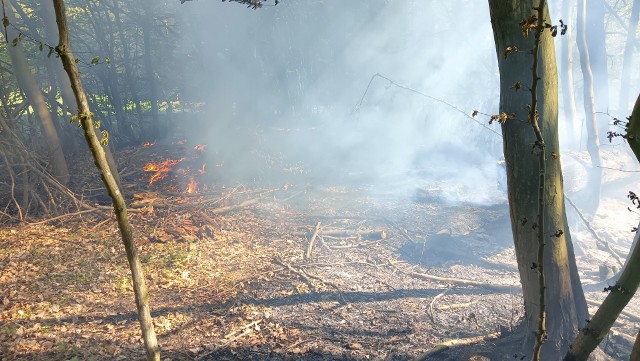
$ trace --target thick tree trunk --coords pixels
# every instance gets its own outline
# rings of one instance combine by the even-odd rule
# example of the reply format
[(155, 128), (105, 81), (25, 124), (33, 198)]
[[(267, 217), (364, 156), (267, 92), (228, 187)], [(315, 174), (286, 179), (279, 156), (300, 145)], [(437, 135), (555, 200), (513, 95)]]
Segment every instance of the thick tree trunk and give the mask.
[[(534, 4), (532, 0), (489, 0), (490, 10), (500, 73), (500, 112), (514, 115), (515, 119), (510, 119), (502, 126), (504, 151), (507, 171), (509, 205), (517, 260), (524, 297), (525, 316), (523, 326), (528, 345), (532, 345), (538, 324), (540, 290), (536, 268), (531, 266), (537, 261), (538, 239), (536, 224), (538, 205), (538, 157), (532, 154), (531, 144), (536, 140), (528, 120), (527, 108), (531, 100), (529, 92), (513, 90), (515, 82), (530, 82), (533, 59), (528, 49), (533, 49), (533, 35), (523, 39), (520, 21), (531, 16)], [(544, 233), (547, 238), (544, 256), (545, 260), (546, 296), (548, 340), (542, 352), (542, 359), (547, 360), (557, 359), (568, 350), (569, 341), (578, 329), (582, 327), (587, 316), (587, 309), (577, 270), (570, 233), (566, 220), (560, 158), (551, 154), (559, 155), (557, 120), (558, 113), (557, 73), (553, 40), (548, 31), (542, 35), (540, 45), (538, 99), (541, 131), (546, 144), (546, 151), (549, 156), (546, 162), (544, 193), (545, 206), (544, 217)], [(508, 46), (517, 46), (522, 52), (503, 56)]]
[[(69, 178), (68, 168), (52, 116), (47, 105), (47, 103), (36, 82), (26, 59), (21, 43), (19, 43), (15, 46), (7, 46), (17, 81), (20, 87), (24, 92), (38, 116), (52, 164), (53, 170), (53, 174), (58, 181), (64, 185), (68, 184)], [(13, 13), (13, 3), (9, 1), (6, 2), (6, 15), (11, 23), (15, 23), (15, 17)], [(14, 27), (10, 26), (6, 28), (9, 44), (19, 35)]]
[[(570, 42), (574, 35), (574, 31), (573, 26), (569, 25), (566, 35), (560, 42), (562, 55), (560, 72), (562, 85), (563, 106), (567, 128), (574, 134), (579, 134), (581, 126), (582, 125), (578, 118), (575, 100), (575, 93), (573, 81), (573, 54), (572, 47), (569, 46)], [(567, 22), (572, 18), (571, 13), (572, 13), (570, 4), (572, 0), (562, 0), (562, 18)]]
[(585, 213), (592, 215), (595, 214), (599, 205), (602, 175), (601, 160), (599, 152), (599, 147), (600, 143), (595, 106), (594, 81), (591, 65), (590, 54), (586, 36), (586, 0), (578, 0), (577, 21), (577, 46), (579, 51), (580, 59), (584, 82), (583, 86), (585, 118), (585, 122), (587, 133), (587, 147), (591, 160), (591, 168), (589, 171), (589, 177), (587, 185), (587, 195), (582, 198), (588, 202), (585, 206)]
[(148, 361), (160, 361), (160, 354), (150, 312), (149, 300), (142, 267), (137, 252), (124, 198), (110, 168), (103, 148), (95, 132), (94, 121), (91, 116), (86, 95), (82, 85), (79, 72), (70, 45), (70, 39), (63, 0), (53, 0), (60, 37), (60, 41), (56, 49), (57, 53), (61, 57), (64, 68), (68, 75), (76, 99), (81, 125), (97, 166), (101, 172), (102, 179), (112, 200), (114, 209), (131, 272), (139, 322), (140, 322)]
[(626, 111), (629, 101), (629, 91), (631, 79), (631, 73), (634, 51), (634, 44), (636, 41), (636, 32), (638, 28), (638, 24), (640, 15), (640, 0), (634, 0), (629, 20), (627, 37), (625, 47), (621, 77), (621, 85), (619, 97), (618, 113), (622, 114)]
[[(611, 287), (607, 296), (587, 326), (579, 332), (570, 349), (564, 359), (566, 361), (585, 361), (606, 336), (617, 318), (636, 292), (640, 283), (640, 249), (637, 245), (640, 231), (636, 231), (632, 249), (619, 278), (615, 285)], [(627, 136), (629, 144), (638, 160), (640, 161), (640, 95), (639, 95), (630, 119)], [(638, 345), (638, 339), (634, 348), (635, 356), (630, 360), (638, 360)]]

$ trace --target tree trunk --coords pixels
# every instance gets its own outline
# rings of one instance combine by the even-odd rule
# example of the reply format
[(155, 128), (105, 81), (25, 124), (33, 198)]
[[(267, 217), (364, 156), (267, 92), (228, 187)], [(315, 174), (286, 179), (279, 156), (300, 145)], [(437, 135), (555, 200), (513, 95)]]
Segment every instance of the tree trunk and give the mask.
[(628, 24), (628, 30), (624, 53), (621, 77), (621, 85), (619, 99), (618, 112), (622, 115), (628, 107), (630, 82), (634, 51), (634, 44), (636, 41), (636, 33), (638, 26), (640, 11), (640, 0), (634, 0)]
[[(538, 323), (540, 293), (537, 272), (531, 267), (537, 261), (538, 239), (536, 224), (538, 205), (538, 157), (532, 154), (531, 144), (536, 140), (528, 120), (527, 107), (531, 100), (529, 92), (513, 90), (515, 82), (530, 82), (533, 59), (529, 51), (533, 46), (533, 36), (524, 39), (519, 22), (532, 14), (533, 0), (489, 0), (490, 9), (500, 74), (500, 112), (514, 115), (515, 119), (510, 119), (502, 126), (504, 154), (506, 162), (510, 213), (517, 260), (523, 292), (525, 313), (522, 327), (525, 333), (527, 347), (532, 346)], [(549, 338), (542, 352), (542, 359), (549, 360), (557, 359), (565, 353), (576, 330), (582, 327), (587, 316), (587, 308), (579, 278), (570, 234), (566, 220), (560, 159), (550, 155), (546, 162), (544, 192), (545, 209), (544, 214), (544, 233), (547, 237), (544, 258), (546, 286), (547, 329)], [(538, 73), (540, 77), (538, 99), (541, 131), (546, 144), (547, 155), (560, 154), (557, 129), (558, 105), (557, 73), (553, 40), (546, 30), (541, 37)], [(503, 55), (507, 47), (516, 45), (522, 53)]]
[(151, 49), (153, 48), (151, 40), (151, 35), (153, 22), (152, 5), (149, 0), (144, 0), (145, 5), (144, 12), (146, 19), (142, 19), (141, 23), (142, 25), (144, 48), (144, 53), (143, 57), (149, 89), (149, 99), (151, 103), (151, 111), (152, 127), (154, 128), (159, 125), (158, 116), (158, 96), (156, 74), (153, 68), (153, 63)]
[[(587, 45), (589, 52), (589, 63), (593, 73), (594, 82), (595, 110), (605, 112), (609, 109), (609, 99), (608, 72), (606, 46), (605, 38), (606, 34), (604, 25), (606, 12), (604, 0), (586, 0), (585, 8), (586, 12), (585, 15), (586, 25), (584, 29)], [(606, 122), (600, 129), (608, 129)]]
[[(67, 112), (74, 114), (78, 114), (78, 108), (76, 104), (74, 95), (69, 78), (60, 62), (56, 61), (55, 57), (46, 60), (55, 73), (56, 79), (58, 80), (62, 98)], [(51, 1), (46, 0), (41, 3), (39, 8), (42, 13), (43, 20), (45, 24), (45, 32), (48, 44), (56, 44), (59, 38), (58, 33), (55, 10)], [(107, 144), (104, 148), (106, 156), (114, 177), (121, 191), (122, 191), (120, 178), (110, 146)], [(98, 136), (101, 141), (102, 137), (101, 132)]]
[[(567, 128), (574, 134), (579, 134), (581, 127), (581, 123), (578, 118), (575, 100), (575, 93), (573, 81), (573, 52), (569, 44), (574, 35), (573, 26), (569, 26), (566, 35), (560, 42), (562, 55), (560, 72), (562, 84), (563, 106)], [(567, 23), (572, 17), (571, 12), (570, 0), (562, 0), (562, 17)]]
[(137, 252), (124, 198), (108, 164), (104, 150), (94, 128), (94, 121), (91, 116), (86, 95), (82, 85), (79, 72), (70, 45), (70, 39), (63, 0), (53, 0), (59, 32), (60, 41), (56, 49), (71, 82), (79, 112), (79, 120), (83, 128), (86, 140), (91, 150), (97, 166), (101, 172), (102, 179), (112, 200), (114, 209), (131, 272), (139, 322), (140, 322), (148, 361), (160, 361), (160, 354), (150, 312), (149, 300), (142, 267)]
[(142, 120), (138, 90), (136, 78), (137, 75), (134, 75), (133, 67), (130, 52), (130, 48), (131, 44), (126, 40), (126, 36), (120, 14), (120, 4), (117, 0), (113, 0), (113, 5), (112, 10), (116, 27), (117, 27), (118, 37), (121, 44), (123, 54), (122, 64), (127, 80), (126, 85), (129, 87), (131, 98), (135, 108), (138, 124), (140, 124)]
[[(103, 64), (101, 68), (102, 76), (100, 77), (105, 84), (105, 88), (109, 89), (108, 95), (114, 111), (116, 119), (116, 124), (118, 131), (120, 137), (125, 139), (125, 143), (131, 143), (134, 138), (131, 128), (128, 123), (124, 108), (124, 103), (122, 99), (122, 94), (118, 80), (118, 75), (113, 64)], [(100, 17), (100, 8), (96, 8), (91, 0), (86, 0), (87, 8), (90, 14), (90, 18), (100, 50), (104, 54), (114, 54), (103, 27), (103, 23), (108, 22), (109, 13), (102, 20)]]
[(636, 338), (630, 357), (629, 361), (640, 361), (640, 331), (639, 331)]
[[(640, 284), (640, 249), (637, 245), (640, 231), (636, 231), (632, 249), (617, 283), (609, 289), (609, 293), (587, 326), (579, 332), (563, 361), (585, 361), (606, 336), (616, 319), (635, 294)], [(639, 95), (630, 119), (627, 135), (628, 141), (636, 157), (640, 162), (640, 95)], [(639, 357), (638, 352), (638, 339), (634, 348), (635, 357)], [(630, 360), (638, 360), (633, 356)]]
[[(21, 44), (19, 41), (16, 46), (7, 46), (17, 81), (38, 116), (52, 164), (54, 177), (62, 184), (65, 185), (69, 182), (69, 175), (68, 168), (52, 116), (47, 106), (47, 103), (38, 86), (30, 69)], [(11, 23), (15, 24), (15, 19), (12, 1), (6, 1), (6, 15)], [(8, 39), (6, 40), (10, 43), (19, 35), (15, 27), (10, 26), (6, 28)]]
[(599, 203), (602, 174), (601, 161), (599, 151), (599, 141), (597, 121), (595, 109), (594, 80), (591, 67), (590, 53), (586, 37), (586, 0), (578, 0), (577, 21), (577, 45), (580, 55), (580, 59), (584, 82), (583, 86), (585, 117), (585, 121), (587, 133), (587, 147), (591, 160), (591, 166), (587, 187), (588, 194), (583, 197), (588, 203), (585, 206), (585, 213), (592, 215), (596, 213)]

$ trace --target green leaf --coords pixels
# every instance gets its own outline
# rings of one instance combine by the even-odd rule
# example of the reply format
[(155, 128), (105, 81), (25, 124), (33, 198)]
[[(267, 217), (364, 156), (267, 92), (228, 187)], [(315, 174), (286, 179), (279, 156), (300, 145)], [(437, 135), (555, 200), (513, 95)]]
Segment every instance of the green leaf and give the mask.
[(44, 48), (44, 43), (41, 41), (39, 44), (39, 51), (42, 52)]
[(98, 56), (94, 56), (96, 57), (93, 57), (91, 61), (91, 65), (95, 65), (99, 64), (100, 57)]
[(100, 120), (95, 120), (94, 123), (94, 127), (97, 129), (99, 129), (101, 125), (101, 124)]
[(70, 123), (72, 123), (78, 120), (78, 114), (74, 114), (74, 116), (73, 114), (70, 120)]
[(17, 37), (12, 40), (12, 45), (13, 47), (17, 46), (20, 40), (20, 36)]
[(53, 47), (49, 46), (49, 49), (47, 57), (50, 58), (53, 53), (54, 53), (55, 49)]
[(106, 56), (108, 57), (105, 57), (105, 62), (108, 64), (110, 64), (110, 57)]
[(4, 16), (2, 20), (3, 25), (6, 29), (10, 24), (10, 22), (7, 16)]

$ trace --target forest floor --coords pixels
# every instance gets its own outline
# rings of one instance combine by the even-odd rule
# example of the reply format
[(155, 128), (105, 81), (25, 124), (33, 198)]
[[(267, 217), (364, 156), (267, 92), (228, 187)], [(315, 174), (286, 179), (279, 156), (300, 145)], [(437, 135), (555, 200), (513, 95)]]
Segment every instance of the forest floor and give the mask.
[[(489, 349), (498, 332), (507, 332), (518, 324), (522, 315), (519, 281), (512, 244), (507, 204), (503, 199), (492, 205), (448, 204), (420, 188), (411, 198), (377, 192), (365, 186), (282, 184), (271, 187), (214, 185), (194, 195), (147, 185), (141, 163), (149, 154), (128, 153), (129, 171), (125, 169), (123, 183), (131, 198), (131, 217), (142, 262), (146, 272), (155, 325), (164, 360), (408, 360), (450, 340), (471, 341)], [(0, 230), (0, 360), (142, 360), (144, 355), (126, 258), (112, 213), (106, 207), (103, 213), (83, 213)], [(569, 211), (581, 251), (578, 261), (592, 313), (605, 296), (601, 287), (615, 261)], [(628, 215), (624, 194), (604, 198), (601, 211), (590, 224), (616, 253), (627, 253), (637, 215)], [(627, 359), (640, 319), (640, 302), (633, 300), (604, 343), (604, 349), (615, 359)], [(435, 360), (487, 360), (483, 356), (463, 351), (452, 356), (434, 355)], [(528, 354), (508, 354), (501, 359), (520, 359)]]

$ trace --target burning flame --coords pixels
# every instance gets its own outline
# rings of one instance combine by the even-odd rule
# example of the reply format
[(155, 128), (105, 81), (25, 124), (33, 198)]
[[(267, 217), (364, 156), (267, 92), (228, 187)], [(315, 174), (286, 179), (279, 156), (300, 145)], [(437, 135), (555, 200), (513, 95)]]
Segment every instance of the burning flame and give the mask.
[(198, 185), (195, 179), (192, 178), (186, 189), (185, 189), (184, 193), (189, 194), (194, 194), (198, 192)]
[(151, 185), (157, 181), (165, 178), (167, 175), (175, 166), (177, 164), (184, 160), (186, 158), (181, 158), (176, 160), (169, 159), (164, 161), (160, 163), (149, 163), (144, 166), (143, 169), (146, 172), (155, 172), (151, 176), (147, 185)]
[(150, 147), (154, 145), (155, 145), (155, 141), (151, 142), (147, 141), (148, 142), (145, 142), (142, 146), (146, 148), (146, 147)]

